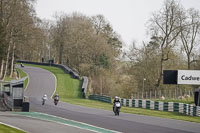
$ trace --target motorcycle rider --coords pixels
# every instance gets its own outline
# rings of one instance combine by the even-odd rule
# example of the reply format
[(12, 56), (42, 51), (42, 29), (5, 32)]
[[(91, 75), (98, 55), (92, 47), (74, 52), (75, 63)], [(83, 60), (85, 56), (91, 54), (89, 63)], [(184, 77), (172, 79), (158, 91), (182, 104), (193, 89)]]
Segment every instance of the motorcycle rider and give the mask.
[(113, 113), (114, 111), (116, 101), (117, 103), (118, 101), (121, 105), (120, 98), (117, 96), (115, 96), (115, 98), (113, 102)]
[(54, 97), (54, 102), (57, 106), (56, 101), (58, 104), (59, 99), (59, 95), (57, 93)]
[(21, 62), (21, 67), (25, 67), (24, 66)]
[(44, 105), (46, 100), (47, 100), (47, 94), (43, 94), (45, 95), (42, 97), (42, 105)]

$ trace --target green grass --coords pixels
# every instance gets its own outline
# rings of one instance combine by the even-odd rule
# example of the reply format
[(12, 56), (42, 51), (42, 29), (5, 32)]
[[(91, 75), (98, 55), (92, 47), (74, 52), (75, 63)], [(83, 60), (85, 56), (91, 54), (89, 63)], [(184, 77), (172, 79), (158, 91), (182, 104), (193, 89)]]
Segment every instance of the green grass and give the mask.
[(0, 133), (25, 133), (25, 132), (11, 127), (1, 124), (0, 125)]
[[(92, 100), (85, 99), (81, 99), (80, 96), (81, 94), (79, 88), (81, 81), (77, 80), (71, 79), (69, 75), (64, 73), (61, 69), (54, 67), (43, 66), (35, 65), (30, 65), (32, 66), (39, 67), (48, 70), (56, 75), (57, 81), (57, 89), (56, 93), (59, 93), (60, 96), (62, 101), (77, 105), (90, 107), (94, 108), (98, 108), (112, 111), (112, 104), (106, 103), (101, 102)], [(171, 112), (159, 111), (147, 109), (138, 108), (122, 107), (121, 112), (134, 114), (152, 116), (166, 118), (181, 120), (187, 121), (200, 123), (200, 117), (189, 116), (179, 113)], [(77, 87), (72, 87), (72, 86), (76, 86)], [(75, 89), (70, 89), (73, 88)], [(72, 94), (67, 94), (70, 93)]]
[[(16, 69), (18, 72), (20, 76), (20, 78), (26, 77), (28, 75), (20, 69), (16, 68)], [(25, 89), (27, 86), (29, 78), (26, 78), (25, 82), (24, 80)]]
[[(22, 78), (27, 76), (26, 72), (25, 74), (21, 69), (16, 68), (16, 69), (19, 73), (20, 77)], [(10, 76), (6, 76), (4, 80), (4, 81), (8, 81), (15, 80), (15, 78), (10, 78)], [(27, 78), (24, 83), (25, 83), (25, 89), (28, 83), (28, 78)]]

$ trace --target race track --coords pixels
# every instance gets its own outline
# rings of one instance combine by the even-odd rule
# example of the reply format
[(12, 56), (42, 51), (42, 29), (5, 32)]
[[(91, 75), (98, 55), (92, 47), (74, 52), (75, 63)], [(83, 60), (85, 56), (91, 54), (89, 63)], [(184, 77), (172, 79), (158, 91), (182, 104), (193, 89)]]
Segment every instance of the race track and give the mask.
[[(200, 129), (200, 124), (196, 123), (187, 122), (178, 120), (167, 119), (155, 117), (120, 113), (120, 116), (114, 116), (113, 112), (100, 109), (96, 109), (87, 107), (83, 107), (66, 103), (59, 102), (58, 106), (55, 106), (51, 97), (55, 89), (56, 84), (56, 80), (55, 76), (51, 73), (45, 70), (38, 68), (26, 66), (22, 68), (29, 76), (29, 81), (28, 87), (25, 93), (25, 95), (30, 97), (30, 110), (34, 112), (40, 112), (45, 113), (72, 120), (103, 128), (115, 131), (129, 133), (193, 133), (199, 133)], [(48, 100), (46, 105), (42, 106), (41, 103), (41, 99), (44, 94), (48, 94)], [(54, 128), (58, 127), (58, 130), (62, 130), (59, 128), (64, 126), (62, 125), (54, 124)], [(51, 121), (48, 127), (53, 127)], [(39, 120), (39, 123), (44, 121)], [(86, 131), (85, 129), (80, 132)]]
[(84, 130), (70, 126), (62, 124), (49, 121), (46, 121), (38, 119), (31, 118), (24, 116), (19, 115), (11, 113), (12, 112), (0, 112), (0, 122), (16, 127), (25, 131), (25, 132), (34, 133), (64, 133), (68, 132), (71, 133), (93, 133), (92, 131)]

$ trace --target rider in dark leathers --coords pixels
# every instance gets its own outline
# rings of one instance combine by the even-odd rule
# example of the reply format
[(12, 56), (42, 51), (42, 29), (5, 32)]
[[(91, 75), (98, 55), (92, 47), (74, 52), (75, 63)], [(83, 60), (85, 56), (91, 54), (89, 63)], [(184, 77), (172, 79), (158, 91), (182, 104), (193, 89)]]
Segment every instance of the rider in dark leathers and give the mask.
[[(58, 103), (59, 99), (59, 95), (57, 93), (54, 97), (54, 103), (58, 102), (57, 103)], [(56, 105), (57, 105), (58, 104), (56, 104)]]

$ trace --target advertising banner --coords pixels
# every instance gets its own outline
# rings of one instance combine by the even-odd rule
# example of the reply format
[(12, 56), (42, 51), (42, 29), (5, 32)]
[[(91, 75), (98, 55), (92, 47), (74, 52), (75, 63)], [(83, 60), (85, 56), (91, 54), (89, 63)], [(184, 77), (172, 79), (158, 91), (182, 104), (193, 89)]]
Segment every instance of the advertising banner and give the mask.
[(177, 82), (177, 84), (181, 84), (196, 85), (200, 85), (200, 70), (178, 70), (178, 74), (177, 79), (178, 77)]

